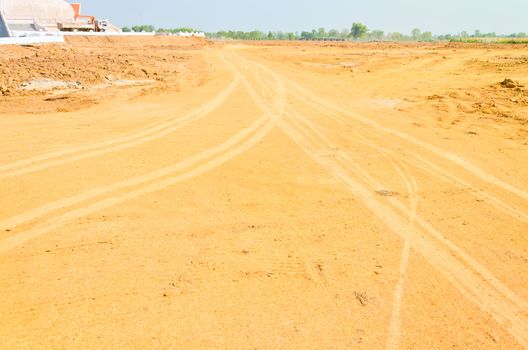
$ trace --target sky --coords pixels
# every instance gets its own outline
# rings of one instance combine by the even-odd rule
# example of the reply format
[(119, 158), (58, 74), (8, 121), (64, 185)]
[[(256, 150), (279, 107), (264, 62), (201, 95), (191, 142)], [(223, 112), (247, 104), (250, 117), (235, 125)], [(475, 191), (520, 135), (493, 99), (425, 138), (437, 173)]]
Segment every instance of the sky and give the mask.
[(499, 34), (508, 34), (516, 32), (528, 32), (528, 0), (316, 0), (148, 0), (79, 0), (82, 4), (82, 12), (102, 18), (107, 18), (117, 25), (151, 24), (157, 27), (190, 27), (208, 31), (229, 30), (296, 31), (309, 30), (321, 27), (338, 29), (349, 28), (353, 22), (363, 22), (371, 29), (378, 29), (390, 32), (409, 33), (414, 27), (437, 34), (458, 33), (465, 30), (471, 33), (478, 29), (484, 32), (495, 32)]

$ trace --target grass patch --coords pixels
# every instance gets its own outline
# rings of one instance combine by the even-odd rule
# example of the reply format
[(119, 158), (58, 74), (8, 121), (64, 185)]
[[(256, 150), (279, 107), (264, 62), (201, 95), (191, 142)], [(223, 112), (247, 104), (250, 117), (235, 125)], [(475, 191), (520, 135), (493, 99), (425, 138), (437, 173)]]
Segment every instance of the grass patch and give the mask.
[(469, 43), (496, 44), (519, 44), (528, 45), (528, 39), (505, 39), (497, 38), (489, 39), (467, 38), (454, 38), (450, 40), (450, 42), (455, 43)]
[(513, 39), (509, 40), (504, 40), (498, 41), (498, 43), (507, 44), (528, 44), (528, 39), (518, 40)]

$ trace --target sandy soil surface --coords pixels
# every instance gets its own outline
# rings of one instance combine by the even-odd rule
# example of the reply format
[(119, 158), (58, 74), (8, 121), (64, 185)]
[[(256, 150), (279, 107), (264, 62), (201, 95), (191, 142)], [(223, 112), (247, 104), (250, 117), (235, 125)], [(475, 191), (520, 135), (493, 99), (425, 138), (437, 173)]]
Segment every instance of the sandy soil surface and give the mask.
[(140, 42), (78, 38), (62, 46), (0, 48), (0, 283), (0, 343), (2, 349), (214, 349), (520, 349), (528, 348), (528, 87), (528, 54), (524, 46), (268, 43), (216, 43), (168, 38), (145, 38)]

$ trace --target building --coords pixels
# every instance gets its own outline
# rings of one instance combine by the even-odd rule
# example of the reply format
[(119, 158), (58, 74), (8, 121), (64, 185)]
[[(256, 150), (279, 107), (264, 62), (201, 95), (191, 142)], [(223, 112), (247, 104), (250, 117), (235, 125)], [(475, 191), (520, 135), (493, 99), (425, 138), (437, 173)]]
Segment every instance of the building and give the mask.
[(9, 32), (28, 31), (58, 31), (57, 22), (69, 22), (74, 21), (75, 14), (74, 10), (70, 4), (63, 0), (0, 0), (0, 12), (2, 13), (3, 21)]
[[(81, 17), (91, 17), (89, 16), (81, 16), (80, 11), (80, 4), (71, 4), (64, 0), (0, 0), (0, 36), (35, 35), (44, 32), (59, 32), (58, 23), (70, 23), (74, 22)], [(119, 28), (112, 26), (112, 31), (119, 31)]]

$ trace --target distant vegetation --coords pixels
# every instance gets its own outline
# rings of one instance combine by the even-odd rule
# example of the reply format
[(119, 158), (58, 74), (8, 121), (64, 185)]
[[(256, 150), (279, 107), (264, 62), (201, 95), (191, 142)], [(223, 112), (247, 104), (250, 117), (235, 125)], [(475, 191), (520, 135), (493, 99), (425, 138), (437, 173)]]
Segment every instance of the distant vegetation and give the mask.
[(256, 30), (251, 32), (235, 31), (221, 31), (213, 33), (207, 33), (207, 37), (215, 39), (248, 40), (343, 40), (366, 41), (413, 41), (426, 42), (441, 41), (464, 42), (485, 42), (514, 43), (526, 43), (527, 40), (519, 40), (519, 38), (528, 38), (528, 34), (523, 32), (507, 35), (498, 35), (495, 33), (482, 33), (477, 29), (472, 35), (465, 32), (457, 34), (435, 35), (430, 31), (423, 31), (417, 28), (412, 30), (409, 34), (397, 32), (390, 32), (386, 33), (381, 30), (371, 30), (366, 26), (360, 23), (354, 23), (350, 29), (343, 29), (343, 30), (319, 28), (311, 31), (293, 32), (264, 32)]
[(154, 26), (150, 25), (137, 25), (130, 28), (126, 27), (122, 28), (123, 32), (153, 32), (156, 30)]
[(504, 37), (496, 37), (474, 38), (462, 38), (456, 37), (458, 38), (453, 38), (449, 40), (450, 42), (473, 43), (485, 43), (508, 44), (521, 44), (526, 45), (528, 44), (528, 40), (519, 38), (520, 39), (508, 39)]
[(418, 28), (414, 29), (408, 34), (397, 32), (385, 32), (381, 30), (370, 30), (366, 25), (359, 23), (354, 23), (350, 29), (344, 29), (340, 30), (334, 29), (327, 30), (324, 28), (313, 29), (312, 31), (292, 32), (264, 32), (256, 30), (251, 32), (235, 31), (221, 31), (213, 33), (207, 33), (207, 37), (215, 39), (240, 40), (343, 40), (366, 41), (410, 41), (427, 42), (440, 41), (463, 42), (480, 42), (517, 43), (526, 43), (528, 40), (518, 40), (523, 38), (528, 39), (528, 34), (523, 32), (506, 35), (498, 35), (495, 33), (483, 33), (477, 29), (472, 35), (465, 31), (458, 34), (435, 35), (430, 31), (423, 31)]
[(185, 33), (200, 32), (200, 30), (198, 30), (191, 28), (184, 27), (176, 28), (156, 28), (155, 26), (151, 25), (135, 25), (137, 26), (127, 27), (123, 27), (122, 30), (124, 32), (143, 32), (150, 33), (148, 32), (165, 33)]
[[(213, 39), (236, 40), (330, 40), (377, 41), (413, 41), (424, 42), (443, 41), (456, 42), (479, 43), (491, 42), (513, 44), (528, 44), (528, 34), (524, 32), (516, 33), (508, 35), (498, 35), (494, 32), (488, 33), (483, 33), (479, 30), (476, 30), (471, 34), (465, 31), (457, 34), (435, 35), (430, 31), (423, 31), (418, 28), (414, 29), (408, 34), (397, 32), (385, 32), (381, 30), (371, 30), (365, 24), (355, 22), (350, 28), (340, 30), (320, 28), (309, 31), (295, 32), (289, 32), (275, 31), (265, 32), (257, 30), (247, 32), (243, 31), (224, 30), (210, 33), (206, 33), (207, 37)], [(190, 32), (201, 32), (192, 28), (156, 28), (151, 25), (138, 25), (136, 26), (123, 28), (123, 32), (148, 32), (167, 33)]]

